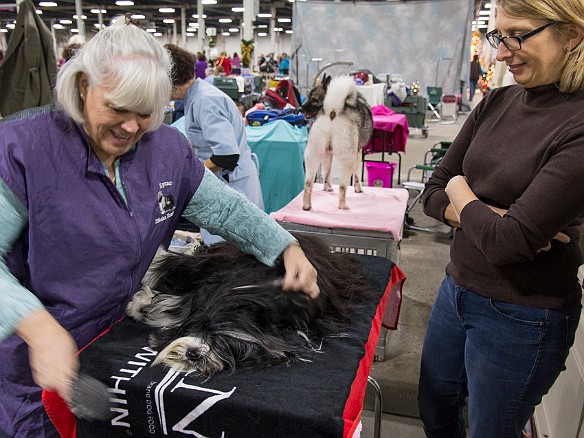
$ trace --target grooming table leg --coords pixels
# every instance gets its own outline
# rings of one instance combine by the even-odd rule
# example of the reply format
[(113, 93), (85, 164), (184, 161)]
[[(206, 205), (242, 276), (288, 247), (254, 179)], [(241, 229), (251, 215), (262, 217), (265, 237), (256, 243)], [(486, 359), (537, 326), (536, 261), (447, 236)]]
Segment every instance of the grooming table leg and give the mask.
[(377, 361), (381, 362), (385, 360), (385, 355), (386, 339), (388, 330), (386, 328), (382, 327), (381, 326), (380, 336), (376, 348), (374, 356), (374, 360)]
[(380, 438), (381, 429), (382, 423), (382, 394), (381, 389), (379, 385), (375, 379), (368, 375), (368, 381), (369, 385), (373, 388), (375, 397), (375, 407), (374, 430), (374, 438)]

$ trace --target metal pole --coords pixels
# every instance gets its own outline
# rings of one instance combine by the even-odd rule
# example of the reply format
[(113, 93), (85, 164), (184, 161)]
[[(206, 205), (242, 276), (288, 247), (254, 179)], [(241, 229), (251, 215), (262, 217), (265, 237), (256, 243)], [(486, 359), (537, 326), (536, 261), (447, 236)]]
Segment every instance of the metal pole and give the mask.
[(82, 12), (82, 5), (81, 0), (75, 0), (75, 6), (77, 17), (77, 28), (79, 32), (78, 33), (84, 40), (86, 36), (85, 28), (85, 24), (82, 18), (83, 13)]

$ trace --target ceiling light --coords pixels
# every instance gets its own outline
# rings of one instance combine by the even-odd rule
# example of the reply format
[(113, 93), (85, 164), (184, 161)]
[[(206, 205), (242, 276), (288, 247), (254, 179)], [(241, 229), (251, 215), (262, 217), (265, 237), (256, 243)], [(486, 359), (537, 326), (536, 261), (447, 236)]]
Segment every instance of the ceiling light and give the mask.
[(175, 23), (175, 20), (170, 18), (166, 19), (163, 19), (163, 23), (167, 24), (171, 24)]
[(285, 33), (288, 34), (292, 34), (293, 32), (293, 30), (286, 30)]
[(268, 28), (268, 25), (266, 24), (260, 24), (256, 27), (261, 28)]
[(105, 9), (91, 9), (91, 11), (89, 12), (96, 14), (100, 14), (98, 13), (105, 14), (107, 11)]
[(56, 2), (46, 1), (41, 1), (43, 2), (39, 2), (39, 6), (44, 7), (56, 7), (58, 6)]
[(41, 10), (37, 10), (39, 9), (35, 10), (36, 14), (40, 14), (39, 15), (43, 13), (43, 11)]
[(482, 16), (488, 16), (492, 13), (490, 11), (486, 10), (481, 10), (480, 12), (479, 10), (479, 15)]
[(217, 0), (202, 0), (202, 2), (200, 2), (204, 5), (212, 5), (217, 4)]
[(189, 27), (185, 30), (187, 30), (187, 32), (197, 32), (198, 29), (193, 27)]
[(479, 20), (477, 23), (477, 25), (486, 25), (486, 22), (485, 21)]
[(232, 12), (244, 12), (245, 10), (245, 8), (243, 7), (233, 7), (231, 8)]
[(486, 25), (478, 25), (477, 28), (480, 29), (487, 29), (488, 27), (488, 25), (484, 24)]
[(161, 7), (160, 9), (159, 7), (159, 12), (164, 13), (174, 13), (175, 11), (175, 9), (174, 8), (166, 7)]
[(157, 37), (161, 37), (162, 35), (162, 33), (158, 32), (154, 33), (153, 32), (153, 36)]
[(492, 6), (492, 4), (490, 3), (485, 3), (484, 7), (487, 9), (490, 9)]
[[(85, 15), (81, 15), (81, 19), (86, 20), (87, 18), (87, 16)], [(73, 17), (72, 18), (76, 20), (78, 19), (78, 16), (77, 15), (73, 15)]]
[(291, 21), (291, 19), (289, 18), (278, 18), (277, 21), (281, 23), (290, 23)]
[(259, 32), (257, 35), (260, 37), (264, 37), (267, 36), (267, 33), (263, 32)]
[(235, 33), (239, 32), (239, 28), (229, 28), (229, 32)]
[(196, 35), (195, 34), (191, 32), (188, 32), (184, 34), (188, 37), (192, 37)]
[(262, 18), (268, 18), (272, 17), (272, 14), (270, 13), (259, 13), (257, 16), (257, 17)]
[(98, 29), (103, 27), (103, 25), (98, 23), (96, 23), (95, 22), (94, 27), (98, 28)]
[(7, 25), (6, 23), (6, 28), (13, 29), (15, 28), (15, 24), (13, 23), (8, 23)]
[(141, 14), (134, 14), (130, 16), (132, 17), (131, 18), (135, 20), (140, 20), (145, 19), (145, 15)]
[(130, 6), (134, 5), (134, 2), (130, 0), (117, 0), (116, 3), (116, 5), (121, 6)]
[(274, 31), (279, 32), (283, 31), (283, 28), (274, 28)]
[(228, 36), (231, 34), (228, 32), (222, 32), (222, 35), (224, 36)]
[(6, 33), (9, 31), (6, 29), (0, 29), (0, 33)]
[(232, 19), (226, 18), (220, 18), (218, 21), (221, 23), (231, 23), (232, 21)]
[(75, 33), (79, 33), (79, 30), (75, 28), (73, 28), (69, 30), (71, 31), (69, 32)]
[(60, 24), (72, 24), (72, 20), (66, 19), (61, 19), (63, 20), (59, 20)]
[(195, 22), (191, 22), (193, 23), (189, 23), (189, 27), (199, 27), (199, 23)]
[[(199, 17), (199, 15), (198, 14), (194, 14), (193, 13), (192, 18), (198, 19)], [(202, 16), (203, 18), (207, 18), (207, 15), (203, 14)]]
[(62, 25), (63, 24), (56, 23), (51, 26), (55, 29), (61, 30), (66, 28)]
[(147, 28), (146, 31), (147, 32), (151, 33), (155, 33), (156, 31), (156, 29), (154, 28)]

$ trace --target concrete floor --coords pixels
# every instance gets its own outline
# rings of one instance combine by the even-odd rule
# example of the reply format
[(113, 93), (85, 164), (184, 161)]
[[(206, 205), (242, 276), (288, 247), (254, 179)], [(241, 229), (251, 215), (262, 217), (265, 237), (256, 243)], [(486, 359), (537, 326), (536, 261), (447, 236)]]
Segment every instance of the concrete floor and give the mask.
[[(437, 289), (444, 276), (444, 270), (449, 258), (450, 239), (426, 232), (405, 230), (403, 236), (398, 264), (407, 276), (403, 289), (403, 298), (399, 322), (397, 330), (388, 332), (386, 340), (386, 357), (383, 362), (374, 362), (371, 375), (378, 383), (382, 390), (383, 398), (382, 409), (384, 414), (381, 430), (381, 437), (416, 438), (424, 436), (423, 430), (417, 407), (418, 379), (422, 344), (430, 311), (436, 296)], [(406, 180), (408, 168), (423, 162), (425, 152), (435, 143), (442, 140), (453, 140), (461, 128), (468, 115), (460, 115), (455, 123), (447, 125), (429, 121), (430, 113), (426, 116), (426, 124), (430, 128), (428, 138), (423, 138), (418, 130), (412, 129), (407, 142), (406, 151), (402, 158), (402, 181)], [(365, 400), (365, 411), (362, 417), (363, 424), (362, 437), (374, 437), (374, 400), (372, 390), (368, 388)], [(416, 205), (410, 215), (415, 224), (447, 232), (449, 228), (423, 214), (421, 205)], [(393, 187), (401, 187), (397, 183), (397, 175), (394, 175)], [(419, 180), (419, 175), (412, 174), (412, 180)], [(335, 174), (333, 166), (333, 184)]]

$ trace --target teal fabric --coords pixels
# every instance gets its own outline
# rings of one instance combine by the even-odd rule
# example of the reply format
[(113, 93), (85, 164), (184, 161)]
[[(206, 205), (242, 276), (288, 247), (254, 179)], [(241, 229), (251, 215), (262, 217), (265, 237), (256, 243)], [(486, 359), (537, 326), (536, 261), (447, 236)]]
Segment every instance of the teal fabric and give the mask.
[(293, 236), (243, 195), (222, 182), (207, 168), (198, 189), (189, 203), (183, 214), (186, 219), (233, 243), (243, 251), (253, 255), (261, 262), (269, 266), (273, 266), (280, 255), (290, 243), (296, 241)]
[(5, 263), (4, 257), (11, 250), (14, 243), (28, 223), (28, 214), (25, 207), (8, 187), (0, 179), (0, 230), (3, 230), (0, 234), (0, 342), (12, 334), (14, 327), (21, 319), (34, 311), (43, 307), (39, 299), (31, 292), (22, 286), (9, 270)]
[(248, 143), (252, 151), (257, 154), (259, 161), (260, 182), (262, 189), (265, 210), (267, 214), (278, 210), (286, 205), (303, 190), (305, 174), (304, 169), (304, 154), (308, 137), (308, 130), (306, 126), (298, 127), (283, 121), (274, 121), (261, 126), (247, 126), (246, 131)]

